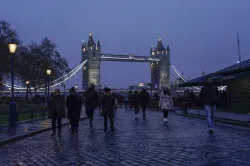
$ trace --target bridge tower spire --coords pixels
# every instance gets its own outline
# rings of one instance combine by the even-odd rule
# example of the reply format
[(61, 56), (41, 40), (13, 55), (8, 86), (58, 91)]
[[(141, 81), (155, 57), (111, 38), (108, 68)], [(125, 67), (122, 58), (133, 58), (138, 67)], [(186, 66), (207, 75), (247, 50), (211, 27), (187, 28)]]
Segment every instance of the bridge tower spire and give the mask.
[(159, 57), (160, 61), (161, 62), (155, 62), (151, 63), (151, 82), (153, 86), (154, 89), (169, 88), (170, 88), (170, 49), (168, 45), (167, 48), (165, 48), (162, 42), (162, 40), (159, 36), (157, 44), (155, 49), (154, 50), (151, 46), (151, 50), (150, 52), (151, 56), (155, 56)]
[(97, 43), (96, 44), (93, 38), (92, 32), (90, 32), (87, 44), (85, 44), (85, 50), (84, 48), (82, 49), (86, 51), (82, 51), (82, 60), (87, 60), (87, 63), (83, 66), (83, 70), (82, 75), (83, 73), (82, 80), (82, 88), (85, 89), (91, 85), (92, 84), (99, 86), (100, 84), (100, 65), (101, 47), (99, 39)]

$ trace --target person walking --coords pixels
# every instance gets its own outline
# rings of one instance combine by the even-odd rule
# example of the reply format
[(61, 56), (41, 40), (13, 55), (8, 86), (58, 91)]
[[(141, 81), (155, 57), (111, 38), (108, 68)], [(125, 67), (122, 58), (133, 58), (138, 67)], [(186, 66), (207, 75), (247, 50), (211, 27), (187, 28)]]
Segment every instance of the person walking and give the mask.
[(132, 96), (132, 103), (134, 110), (135, 114), (135, 118), (138, 118), (138, 114), (139, 110), (140, 102), (138, 91), (134, 91), (134, 94)]
[(207, 78), (205, 84), (202, 88), (200, 92), (200, 99), (202, 102), (204, 106), (204, 110), (206, 111), (207, 117), (207, 123), (208, 127), (207, 129), (212, 135), (214, 131), (213, 128), (213, 119), (214, 111), (216, 111), (216, 105), (218, 100), (219, 94), (219, 92), (217, 86), (213, 84), (212, 80), (211, 78)]
[(62, 118), (65, 118), (65, 113), (66, 115), (65, 108), (65, 98), (61, 96), (60, 90), (58, 89), (56, 89), (54, 93), (53, 92), (49, 103), (49, 118), (53, 119), (52, 120), (52, 124), (53, 132), (51, 135), (51, 136), (55, 136), (56, 134), (56, 123), (57, 121), (58, 129), (58, 136), (61, 136), (61, 129), (62, 125), (61, 124)]
[(95, 109), (98, 105), (98, 97), (99, 99), (98, 93), (95, 89), (95, 87), (93, 83), (90, 88), (87, 90), (85, 96), (86, 94), (85, 109), (86, 115), (87, 115), (89, 119), (90, 127), (93, 127), (93, 121), (94, 111)]
[(159, 106), (163, 111), (164, 121), (168, 121), (168, 112), (172, 110), (173, 108), (173, 104), (172, 97), (170, 95), (170, 90), (168, 89), (163, 89), (165, 90), (161, 93), (159, 102)]
[(67, 114), (67, 116), (70, 122), (71, 126), (71, 134), (78, 133), (78, 129), (80, 117), (82, 106), (82, 102), (81, 97), (80, 95), (76, 93), (76, 89), (73, 87), (72, 87), (69, 92), (70, 93), (66, 100)]
[(141, 107), (143, 112), (143, 117), (146, 117), (146, 109), (148, 102), (150, 98), (150, 96), (146, 89), (144, 88), (143, 88), (139, 95)]
[(102, 110), (104, 118), (104, 131), (107, 131), (107, 126), (108, 128), (107, 122), (108, 124), (108, 119), (110, 120), (110, 124), (111, 130), (112, 131), (114, 132), (115, 130), (114, 125), (114, 121), (115, 105), (115, 99), (114, 95), (112, 95), (111, 89), (107, 87), (106, 87), (102, 90), (104, 91), (104, 95), (102, 99)]

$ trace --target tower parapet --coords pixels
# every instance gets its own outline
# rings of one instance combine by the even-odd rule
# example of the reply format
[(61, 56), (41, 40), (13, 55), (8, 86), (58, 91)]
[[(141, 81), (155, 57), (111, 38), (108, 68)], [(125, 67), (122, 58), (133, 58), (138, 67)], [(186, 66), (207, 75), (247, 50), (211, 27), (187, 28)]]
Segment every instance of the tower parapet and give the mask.
[(170, 80), (169, 82), (170, 74), (170, 49), (168, 45), (167, 48), (165, 48), (162, 42), (161, 38), (159, 38), (158, 41), (157, 45), (155, 49), (151, 46), (150, 55), (153, 56), (157, 56), (160, 58), (160, 62), (154, 62), (150, 64), (151, 70), (151, 82), (153, 85), (154, 89), (169, 88), (170, 86)]
[(87, 60), (87, 62), (83, 67), (83, 75), (82, 80), (83, 88), (89, 87), (91, 83), (97, 86), (101, 85), (100, 84), (100, 65), (101, 47), (99, 39), (97, 43), (94, 41), (92, 33), (90, 32), (87, 44), (83, 43), (82, 50), (82, 60)]

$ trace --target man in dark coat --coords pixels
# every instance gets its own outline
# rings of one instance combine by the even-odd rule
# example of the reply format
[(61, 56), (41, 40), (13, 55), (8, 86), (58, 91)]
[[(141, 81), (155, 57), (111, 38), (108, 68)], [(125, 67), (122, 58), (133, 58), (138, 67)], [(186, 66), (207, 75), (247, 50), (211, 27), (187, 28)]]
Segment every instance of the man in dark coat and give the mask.
[(202, 88), (200, 92), (200, 100), (203, 102), (204, 106), (204, 110), (205, 110), (207, 114), (208, 130), (211, 133), (213, 133), (213, 115), (215, 110), (216, 112), (216, 106), (219, 94), (219, 92), (217, 86), (212, 83), (212, 79), (207, 77), (205, 85)]
[(98, 105), (98, 93), (95, 89), (95, 87), (93, 83), (90, 88), (86, 91), (85, 98), (86, 96), (85, 103), (85, 108), (86, 114), (88, 117), (90, 121), (90, 127), (93, 127), (93, 121), (94, 111), (95, 109)]
[(135, 118), (138, 118), (138, 114), (140, 107), (140, 102), (139, 95), (138, 91), (135, 90), (133, 95), (132, 96), (132, 103), (134, 110), (135, 114)]
[(110, 120), (111, 130), (112, 131), (114, 132), (115, 131), (114, 126), (114, 122), (113, 118), (114, 119), (115, 103), (115, 99), (114, 95), (112, 95), (110, 88), (105, 87), (103, 91), (104, 91), (104, 95), (102, 99), (102, 108), (104, 119), (104, 131), (107, 131), (107, 125), (108, 119)]
[(76, 91), (74, 87), (72, 87), (69, 92), (70, 93), (66, 100), (66, 106), (68, 110), (68, 114), (67, 115), (71, 125), (71, 134), (78, 133), (78, 128), (80, 117), (81, 110), (82, 106), (82, 101), (80, 95), (76, 93)]
[(144, 88), (143, 88), (139, 95), (141, 107), (143, 112), (143, 117), (146, 117), (146, 109), (148, 102), (150, 98), (150, 96), (146, 89)]

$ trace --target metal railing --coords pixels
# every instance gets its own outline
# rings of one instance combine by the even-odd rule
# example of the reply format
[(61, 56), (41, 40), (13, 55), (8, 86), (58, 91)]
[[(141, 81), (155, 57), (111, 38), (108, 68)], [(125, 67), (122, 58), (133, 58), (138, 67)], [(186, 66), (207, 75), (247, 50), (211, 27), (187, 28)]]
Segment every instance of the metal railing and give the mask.
[[(17, 116), (16, 122), (26, 121), (35, 119), (40, 118), (44, 118), (47, 114), (48, 111), (44, 110), (41, 110), (37, 111), (28, 111), (17, 113), (17, 114), (16, 118)], [(7, 124), (3, 122), (8, 122), (9, 118), (9, 114), (5, 113), (3, 114), (1, 114), (0, 117), (0, 124)]]

